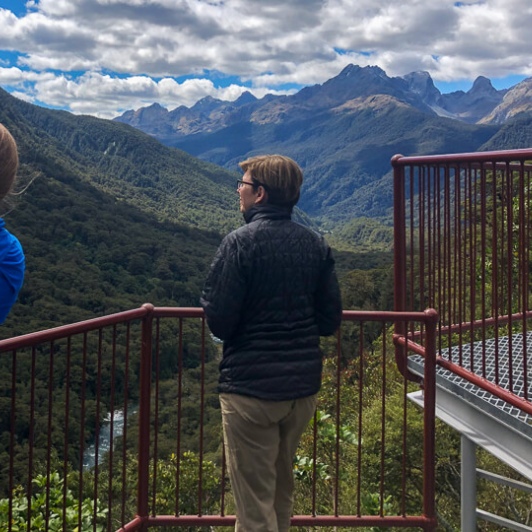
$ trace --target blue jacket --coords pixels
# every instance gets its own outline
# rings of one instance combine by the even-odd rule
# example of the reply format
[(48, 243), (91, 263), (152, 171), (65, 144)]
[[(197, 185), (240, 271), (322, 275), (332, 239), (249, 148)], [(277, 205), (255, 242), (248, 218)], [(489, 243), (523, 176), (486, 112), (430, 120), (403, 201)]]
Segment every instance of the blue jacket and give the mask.
[(4, 322), (11, 308), (16, 300), (23, 283), (25, 268), (25, 259), (22, 247), (19, 240), (5, 229), (5, 224), (4, 220), (0, 218), (0, 324)]
[(223, 358), (220, 364), (219, 391), (251, 396), (267, 400), (290, 400), (318, 393), (321, 384), (322, 356), (319, 346), (319, 336), (333, 334), (340, 324), (342, 308), (339, 289), (330, 248), (319, 234), (290, 220), (290, 210), (269, 204), (262, 206), (254, 207), (244, 214), (247, 224), (225, 236), (216, 254), (206, 281), (200, 302), (205, 312), (208, 325), (214, 335), (224, 341)]

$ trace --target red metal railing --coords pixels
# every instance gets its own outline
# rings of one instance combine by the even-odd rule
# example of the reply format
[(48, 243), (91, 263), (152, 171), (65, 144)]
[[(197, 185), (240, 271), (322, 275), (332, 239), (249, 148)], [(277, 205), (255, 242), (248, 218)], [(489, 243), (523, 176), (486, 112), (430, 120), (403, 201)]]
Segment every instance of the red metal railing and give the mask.
[[(0, 529), (9, 530), (145, 530), (152, 527), (231, 526), (235, 521), (230, 487), (226, 477), (216, 383), (220, 345), (210, 337), (200, 308), (156, 308), (148, 304), (139, 309), (0, 341), (1, 386), (0, 478)], [(437, 316), (435, 312), (366, 312), (344, 311), (342, 326), (336, 337), (322, 342), (325, 355), (323, 385), (315, 418), (302, 440), (295, 463), (296, 491), (293, 526), (406, 527), (434, 530), (436, 525), (434, 502), (434, 411), (435, 339)], [(425, 405), (423, 412), (405, 398), (413, 385), (396, 370), (394, 345), (426, 356), (424, 381)], [(414, 343), (396, 330), (424, 329), (424, 336)], [(106, 432), (107, 442), (98, 443)]]
[(532, 414), (531, 396), (532, 392), (531, 357), (529, 353), (531, 308), (530, 274), (532, 267), (531, 231), (532, 223), (532, 149), (520, 150), (420, 157), (395, 156), (392, 160), (394, 172), (395, 282), (395, 310), (400, 311), (431, 307), (439, 312), (437, 363), (527, 413)]

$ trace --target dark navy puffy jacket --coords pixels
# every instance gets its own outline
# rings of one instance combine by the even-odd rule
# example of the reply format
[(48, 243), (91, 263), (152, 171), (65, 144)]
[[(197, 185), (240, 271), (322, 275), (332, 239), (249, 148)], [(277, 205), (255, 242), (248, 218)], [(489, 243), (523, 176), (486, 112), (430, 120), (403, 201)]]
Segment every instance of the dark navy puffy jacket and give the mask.
[(290, 220), (290, 211), (285, 208), (269, 204), (252, 208), (245, 214), (246, 224), (224, 238), (215, 256), (200, 300), (212, 333), (224, 341), (223, 356), (220, 366), (219, 392), (252, 396), (267, 400), (290, 400), (311, 395), (319, 390), (321, 382), (322, 356), (319, 347), (319, 337), (334, 334), (341, 321), (341, 297), (330, 248), (320, 234)]

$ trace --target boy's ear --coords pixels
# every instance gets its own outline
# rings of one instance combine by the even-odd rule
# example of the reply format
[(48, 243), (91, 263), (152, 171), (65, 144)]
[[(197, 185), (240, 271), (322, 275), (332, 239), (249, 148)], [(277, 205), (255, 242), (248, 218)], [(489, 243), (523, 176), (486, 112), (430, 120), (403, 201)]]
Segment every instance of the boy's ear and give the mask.
[(256, 198), (255, 203), (267, 203), (268, 199), (268, 194), (266, 190), (263, 186), (259, 185), (257, 189), (257, 194)]

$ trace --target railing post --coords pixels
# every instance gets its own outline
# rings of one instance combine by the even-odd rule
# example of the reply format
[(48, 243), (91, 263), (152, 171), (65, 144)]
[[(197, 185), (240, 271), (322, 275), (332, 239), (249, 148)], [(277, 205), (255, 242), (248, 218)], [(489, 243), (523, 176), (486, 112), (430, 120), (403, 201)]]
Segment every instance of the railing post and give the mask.
[(151, 390), (152, 343), (152, 326), (154, 306), (150, 304), (144, 304), (143, 306), (147, 311), (147, 315), (143, 318), (142, 325), (141, 356), (140, 367), (139, 415), (139, 448), (138, 471), (138, 488), (137, 509), (138, 515), (141, 520), (141, 525), (140, 530), (144, 531), (147, 530), (147, 523), (149, 508), (148, 502), (149, 492), (149, 471), (150, 437), (150, 414), (151, 406), (150, 402)]
[[(392, 157), (391, 163), (393, 167), (394, 177), (393, 187), (394, 197), (394, 267), (394, 311), (404, 311), (406, 304), (406, 247), (405, 216), (405, 176), (404, 167), (398, 163), (402, 156), (398, 154)], [(395, 344), (395, 357), (398, 368), (402, 375), (406, 376), (406, 349), (403, 345)], [(396, 335), (406, 337), (406, 324), (402, 320), (394, 323), (394, 331)]]
[(462, 532), (475, 532), (477, 529), (476, 504), (476, 497), (477, 493), (476, 484), (476, 445), (463, 434), (461, 436), (461, 528)]
[(436, 330), (439, 318), (437, 311), (434, 309), (429, 309), (425, 311), (427, 318), (426, 324), (425, 347), (426, 351), (424, 369), (423, 389), (424, 401), (424, 475), (423, 496), (424, 514), (431, 524), (426, 530), (436, 530), (435, 495), (435, 418), (436, 388)]
[[(405, 177), (404, 166), (400, 165), (399, 160), (403, 157), (400, 155), (395, 155), (391, 161), (393, 167), (394, 177), (394, 181), (393, 185), (394, 189), (394, 311), (404, 311), (406, 304), (406, 250), (405, 207)], [(405, 334), (404, 325), (404, 321), (397, 324), (396, 333), (403, 335)], [(398, 327), (404, 330), (397, 330)]]
[[(398, 154), (392, 157), (391, 163), (393, 167), (394, 175), (394, 287), (394, 311), (406, 311), (407, 290), (406, 267), (407, 256), (406, 245), (406, 219), (405, 206), (406, 202), (405, 181), (405, 173), (404, 166), (398, 163), (403, 156)], [(397, 366), (402, 375), (406, 377), (413, 382), (419, 382), (420, 378), (407, 370), (407, 348), (399, 343), (395, 345), (395, 357)], [(394, 325), (394, 331), (396, 335), (406, 337), (407, 331), (405, 321), (397, 321)]]

